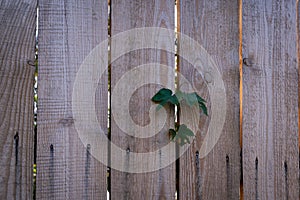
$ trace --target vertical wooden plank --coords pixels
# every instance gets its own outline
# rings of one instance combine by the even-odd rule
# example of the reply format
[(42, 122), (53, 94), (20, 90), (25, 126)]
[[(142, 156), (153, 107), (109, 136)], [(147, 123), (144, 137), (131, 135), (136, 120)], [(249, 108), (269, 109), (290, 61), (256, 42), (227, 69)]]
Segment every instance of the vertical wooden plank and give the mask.
[[(106, 166), (93, 157), (93, 151), (97, 151), (97, 146), (89, 145), (84, 146), (78, 135), (78, 131), (75, 125), (78, 120), (74, 118), (74, 112), (78, 112), (78, 110), (72, 110), (73, 101), (72, 95), (75, 79), (78, 71), (81, 65), (86, 58), (96, 46), (107, 39), (107, 0), (69, 1), (60, 0), (54, 1), (41, 0), (39, 3), (40, 10), (39, 27), (39, 72), (38, 95), (39, 99), (38, 112), (38, 139), (37, 162), (37, 199), (106, 199), (107, 191)], [(100, 79), (95, 100), (95, 109), (97, 108), (99, 116), (98, 120), (102, 128), (106, 131), (107, 123), (107, 76), (105, 73)], [(91, 76), (86, 80), (82, 80), (78, 84), (82, 87), (92, 79)], [(102, 55), (98, 55), (107, 60), (107, 51)], [(99, 63), (91, 63), (91, 67), (95, 67)], [(85, 98), (92, 98), (90, 95)], [(88, 127), (92, 130), (95, 127)], [(86, 123), (82, 126), (88, 126)]]
[(299, 157), (298, 134), (298, 71), (297, 48), (297, 12), (296, 1), (278, 1), (274, 0), (264, 2), (252, 0), (248, 1), (243, 1), (243, 54), (244, 61), (243, 70), (243, 162), (244, 199), (299, 199)]
[[(298, 0), (296, 4), (297, 8), (297, 47), (298, 65), (298, 126), (299, 128), (300, 118), (300, 86), (299, 88), (300, 80), (299, 78), (300, 74), (300, 66), (299, 68), (300, 62), (300, 19), (300, 5)], [(299, 155), (299, 166), (300, 164), (300, 130), (298, 130), (299, 135), (298, 136)], [(299, 188), (300, 186), (300, 165), (299, 167)], [(299, 199), (300, 197), (300, 191), (299, 192)], [(300, 188), (298, 189), (300, 190)]]
[(0, 23), (1, 27), (0, 38), (0, 131), (0, 161), (0, 186), (0, 199), (32, 199), (32, 183), (33, 177), (32, 173), (33, 161), (33, 88), (35, 67), (27, 63), (34, 63), (35, 30), (36, 8), (37, 0), (24, 0), (10, 1), (2, 0), (0, 3)]
[[(148, 158), (148, 154), (155, 151), (161, 151), (161, 148), (168, 144), (169, 140), (167, 132), (174, 118), (169, 111), (166, 123), (163, 129), (159, 133), (155, 132), (153, 136), (149, 138), (140, 138), (136, 133), (123, 131), (118, 125), (116, 121), (116, 115), (122, 115), (124, 111), (115, 110), (112, 106), (112, 112), (111, 139), (113, 144), (127, 153), (119, 160), (120, 166), (120, 170), (112, 169), (111, 174), (111, 199), (175, 199), (175, 157), (160, 157), (153, 163), (147, 163), (157, 169), (152, 172), (142, 173), (129, 173), (127, 164), (131, 162), (130, 157), (132, 155), (145, 153), (144, 158)], [(129, 109), (130, 115), (126, 119), (132, 118), (135, 125), (126, 124), (128, 129), (134, 130), (136, 126), (144, 126), (160, 119), (158, 115), (150, 120), (149, 115), (149, 109), (152, 104), (151, 97), (162, 87), (158, 84), (165, 82), (170, 88), (174, 87), (174, 53), (167, 52), (156, 49), (143, 49), (129, 52), (123, 55), (115, 61), (112, 61), (111, 68), (112, 93), (116, 89), (116, 85), (122, 89), (118, 99), (112, 96), (112, 102), (116, 101), (123, 102), (128, 93), (132, 91), (131, 97), (129, 102), (125, 102)], [(141, 0), (123, 1), (117, 0), (112, 2), (112, 27), (111, 31), (112, 35), (112, 57), (114, 57), (114, 48), (122, 48), (114, 45), (114, 38), (118, 33), (136, 28), (147, 27), (159, 27), (171, 29), (172, 33), (174, 29), (174, 0), (153, 0), (145, 1)], [(135, 72), (140, 72), (139, 66), (148, 63), (164, 64), (172, 68), (168, 69), (167, 76), (162, 77), (162, 74), (154, 72), (147, 74), (143, 73), (131, 78), (140, 82), (145, 82), (145, 85), (135, 89), (131, 82), (117, 82), (127, 74)], [(112, 148), (111, 153), (112, 161), (112, 165), (119, 152)], [(172, 163), (168, 166), (164, 168), (159, 165), (173, 159)], [(156, 81), (151, 84), (147, 81), (148, 77), (155, 77)], [(130, 41), (126, 41), (130, 46), (136, 44), (137, 39)], [(147, 33), (142, 32), (143, 37), (147, 37)], [(135, 159), (136, 165), (139, 165), (139, 160)], [(158, 43), (157, 46), (164, 45), (161, 39), (162, 43)], [(143, 167), (136, 170), (140, 171)], [(175, 148), (173, 144), (173, 153)], [(144, 134), (140, 131), (139, 134)]]
[[(190, 42), (191, 48), (183, 47), (183, 41), (179, 40), (179, 54), (181, 55), (179, 68), (181, 73), (187, 80), (198, 94), (206, 99), (208, 103), (208, 117), (201, 116), (200, 121), (193, 125), (198, 128), (196, 136), (191, 146), (180, 158), (179, 194), (181, 199), (239, 199), (240, 171), (239, 119), (239, 37), (238, 14), (238, 1), (216, 1), (196, 0), (194, 1), (180, 1), (180, 32), (195, 40), (195, 42)], [(203, 145), (207, 134), (218, 134), (213, 132), (208, 133), (209, 126), (219, 126), (220, 121), (213, 121), (213, 117), (225, 115), (225, 122), (220, 137), (208, 155), (203, 154)], [(225, 100), (224, 107), (226, 106), (226, 116), (220, 108), (213, 108), (212, 101), (214, 94), (209, 93), (209, 88), (213, 88), (223, 80), (225, 90), (221, 92), (226, 92), (226, 99), (219, 100), (220, 104)], [(184, 57), (190, 54), (197, 54), (197, 49), (193, 49), (196, 42), (204, 48), (208, 55), (203, 57), (198, 51), (200, 57), (196, 57), (188, 64)], [(190, 114), (183, 110), (183, 114), (180, 118), (181, 123), (191, 123), (198, 114)], [(202, 63), (210, 63), (210, 57), (217, 66), (215, 71), (210, 71), (212, 66), (202, 66)], [(179, 80), (179, 86), (184, 88), (183, 80)], [(220, 74), (220, 78), (216, 79), (218, 70)], [(202, 71), (198, 72), (199, 65)]]

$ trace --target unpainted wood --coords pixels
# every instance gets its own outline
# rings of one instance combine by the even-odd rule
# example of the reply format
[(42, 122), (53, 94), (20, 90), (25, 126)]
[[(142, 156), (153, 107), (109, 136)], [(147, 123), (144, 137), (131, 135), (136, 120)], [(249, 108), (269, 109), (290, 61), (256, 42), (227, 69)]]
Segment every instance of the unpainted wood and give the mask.
[[(118, 160), (121, 167), (120, 171), (112, 169), (111, 173), (111, 198), (115, 200), (126, 199), (174, 199), (176, 186), (175, 175), (175, 157), (159, 157), (155, 164), (153, 164), (160, 169), (152, 172), (135, 174), (126, 172), (127, 168), (126, 162), (131, 162), (126, 155)], [(112, 14), (111, 29), (113, 39), (118, 33), (136, 28), (147, 27), (160, 27), (174, 30), (174, 1), (170, 0), (155, 0), (145, 1), (141, 0), (123, 1), (112, 1)], [(115, 120), (115, 116), (119, 114), (124, 114), (119, 110), (112, 110), (111, 139), (113, 144), (127, 152), (128, 156), (133, 153), (149, 153), (160, 149), (169, 143), (168, 132), (168, 128), (173, 125), (174, 118), (172, 112), (168, 111), (168, 116), (165, 127), (150, 138), (141, 138), (128, 135), (131, 134), (121, 130)], [(162, 64), (174, 68), (174, 52), (166, 52), (156, 49), (140, 49), (142, 50), (132, 51), (123, 55), (111, 64), (112, 93), (121, 78), (135, 68), (143, 64), (151, 63)], [(130, 116), (137, 126), (144, 126), (150, 123), (149, 112), (150, 106), (155, 104), (151, 101), (151, 97), (162, 87), (159, 83), (166, 83), (170, 86), (174, 86), (174, 72), (171, 68), (164, 77), (161, 74), (153, 72), (145, 75), (147, 77), (156, 77), (157, 81), (153, 84), (146, 84), (133, 91), (130, 101), (125, 103), (129, 108)], [(123, 104), (124, 98), (133, 87), (132, 82), (118, 84), (123, 88), (117, 99), (112, 96), (112, 102), (117, 101)], [(166, 163), (168, 160), (172, 160), (171, 164), (164, 168), (159, 167), (161, 163)], [(114, 157), (117, 157), (119, 153), (111, 149), (112, 163)], [(134, 76), (132, 79), (146, 81), (140, 76)], [(153, 118), (154, 122), (160, 119), (158, 115)], [(121, 47), (114, 46), (112, 38), (112, 47), (121, 48)], [(173, 144), (173, 153), (176, 147)], [(163, 42), (157, 44), (158, 48)], [(126, 41), (133, 43), (137, 41)], [(148, 37), (146, 33), (143, 37)], [(147, 154), (144, 157), (147, 159)]]
[(251, 1), (243, 1), (243, 56), (244, 60), (243, 71), (243, 166), (244, 199), (299, 199), (299, 153), (298, 136), (299, 132), (298, 127), (298, 71), (299, 59), (297, 51), (297, 12), (296, 1), (266, 1), (266, 2), (250, 0)]
[[(198, 130), (192, 144), (186, 152), (180, 157), (179, 180), (179, 195), (180, 199), (205, 199), (209, 200), (214, 199), (239, 199), (240, 171), (239, 118), (239, 44), (238, 1), (215, 1), (197, 0), (193, 1), (180, 1), (180, 27), (181, 33), (186, 35), (198, 42), (207, 52), (216, 64), (224, 83), (227, 98), (220, 101), (226, 101), (226, 112), (225, 123), (221, 135), (213, 149), (203, 158), (201, 158), (201, 148), (211, 122), (212, 114), (211, 95), (208, 90), (208, 84), (213, 84), (218, 80), (211, 80), (207, 71), (208, 66), (202, 66), (204, 70), (200, 72), (197, 71), (197, 60), (188, 63), (184, 58), (180, 57), (179, 68), (181, 73), (187, 80), (198, 94), (207, 100), (208, 112), (208, 117), (187, 110), (182, 112), (180, 119), (180, 123), (187, 123), (191, 124), (193, 120), (197, 119), (197, 115), (200, 115), (200, 121), (195, 121), (193, 126), (198, 127)], [(187, 52), (181, 52), (183, 48), (179, 42), (179, 55), (187, 55)], [(179, 86), (184, 88), (183, 80), (179, 78)], [(194, 53), (195, 49), (185, 49), (184, 50)], [(201, 57), (197, 59), (209, 59), (208, 57)], [(219, 115), (225, 114), (221, 113), (213, 113)]]
[(0, 35), (0, 131), (0, 188), (0, 199), (17, 199), (32, 199), (32, 184), (33, 176), (32, 172), (33, 166), (33, 140), (34, 136), (33, 127), (33, 93), (34, 75), (35, 67), (27, 63), (34, 63), (35, 30), (36, 8), (37, 1), (33, 0), (23, 1), (25, 0), (9, 1), (2, 0), (0, 3), (0, 24), (1, 28)]
[[(79, 137), (78, 132), (75, 126), (74, 112), (72, 108), (73, 103), (72, 98), (74, 83), (79, 68), (83, 62), (95, 47), (107, 39), (107, 0), (85, 1), (53, 1), (41, 0), (39, 3), (39, 68), (38, 95), (39, 99), (38, 106), (38, 123), (37, 178), (37, 199), (107, 199), (107, 183), (106, 166), (93, 157), (92, 152), (98, 150), (97, 146), (83, 144)], [(107, 133), (107, 73), (104, 73), (102, 77), (97, 77), (99, 80), (98, 88), (95, 95), (95, 108), (98, 113), (98, 121), (104, 131)], [(80, 81), (79, 85), (84, 86), (85, 81), (90, 81), (93, 77), (88, 78), (90, 79)], [(107, 51), (102, 57), (107, 59)], [(89, 127), (92, 131), (95, 127)], [(86, 96), (87, 99), (93, 96)], [(83, 124), (83, 126), (88, 126), (88, 124)], [(99, 152), (104, 154), (108, 152)]]
[[(300, 19), (300, 5), (298, 0), (296, 5), (297, 7), (297, 48), (298, 64), (298, 126), (300, 122), (300, 115), (299, 117), (300, 107), (300, 102), (299, 104), (300, 96), (300, 87), (299, 89), (300, 79), (299, 80), (300, 72), (299, 68), (300, 60)], [(299, 130), (298, 140), (299, 152), (300, 150), (300, 132)], [(300, 173), (299, 175), (299, 186), (300, 184)], [(300, 154), (299, 156), (299, 163), (300, 161)], [(300, 197), (300, 190), (299, 192), (299, 199)]]

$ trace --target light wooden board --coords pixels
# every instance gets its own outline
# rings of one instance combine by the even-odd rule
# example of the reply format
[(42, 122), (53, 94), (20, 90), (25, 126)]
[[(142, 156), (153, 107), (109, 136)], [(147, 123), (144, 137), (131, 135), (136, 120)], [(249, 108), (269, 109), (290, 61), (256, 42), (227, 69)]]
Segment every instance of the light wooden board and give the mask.
[(297, 12), (296, 1), (251, 1), (243, 1), (243, 58), (247, 58), (244, 63), (243, 68), (243, 165), (244, 199), (299, 199), (299, 164), (298, 127), (298, 75), (297, 40)]
[[(300, 5), (298, 0), (297, 2), (297, 33), (297, 45), (298, 61), (298, 127), (299, 129), (300, 117), (299, 115), (300, 111), (300, 102), (299, 104), (300, 98), (300, 87), (299, 89), (300, 79), (299, 80), (300, 72), (299, 68), (300, 60), (300, 19)], [(299, 132), (298, 138), (299, 154), (300, 152), (300, 131), (298, 130)], [(300, 190), (299, 192), (299, 199), (300, 197)], [(300, 155), (299, 157), (299, 163), (300, 161)], [(299, 186), (300, 184), (300, 179), (299, 181)], [(298, 164), (300, 165), (300, 163)], [(300, 166), (298, 167), (300, 168)], [(299, 175), (300, 177), (300, 174)]]
[[(197, 59), (193, 60), (189, 64), (184, 58), (180, 58), (180, 72), (188, 81), (198, 93), (208, 101), (208, 118), (202, 115), (199, 122), (196, 121), (194, 125), (198, 128), (197, 136), (188, 150), (180, 157), (179, 180), (179, 195), (180, 199), (239, 199), (240, 173), (239, 115), (239, 44), (238, 1), (211, 1), (199, 0), (189, 1), (180, 1), (180, 31), (197, 41), (207, 52), (216, 64), (225, 87), (226, 95), (226, 99), (222, 99), (225, 103), (227, 110), (225, 117), (225, 123), (223, 127), (221, 135), (216, 144), (206, 157), (201, 158), (201, 147), (208, 130), (208, 126), (212, 123), (216, 125), (221, 122), (212, 122), (212, 109), (211, 98), (214, 95), (209, 93), (208, 85), (214, 86), (218, 80), (210, 80), (217, 74), (210, 74), (208, 66), (202, 66), (203, 70), (201, 73), (197, 72)], [(180, 119), (181, 123), (187, 123), (191, 124), (197, 114), (190, 112), (184, 119), (183, 114)], [(193, 54), (196, 50), (191, 48), (189, 49), (185, 48), (179, 42), (179, 49), (181, 55), (186, 55)], [(220, 110), (213, 114), (219, 116), (225, 114)], [(198, 58), (198, 59), (209, 59), (207, 56)], [(180, 80), (179, 86), (184, 83)], [(182, 52), (183, 50), (191, 52)]]
[(33, 176), (32, 172), (33, 166), (33, 109), (33, 93), (34, 75), (35, 67), (30, 65), (34, 62), (35, 30), (36, 8), (37, 0), (32, 0), (26, 1), (20, 0), (14, 1), (2, 0), (0, 3), (0, 23), (1, 27), (0, 36), (0, 131), (0, 186), (0, 199), (32, 199), (32, 184)]
[[(124, 199), (175, 199), (175, 163), (173, 162), (167, 167), (152, 172), (136, 174), (124, 172), (129, 169), (126, 163), (132, 160), (127, 160), (130, 154), (139, 153), (148, 153), (152, 151), (158, 150), (168, 143), (169, 139), (167, 134), (169, 126), (172, 125), (173, 117), (169, 110), (169, 115), (166, 122), (166, 126), (158, 133), (153, 137), (141, 139), (135, 135), (130, 136), (131, 132), (122, 131), (115, 120), (116, 115), (123, 115), (122, 111), (112, 109), (111, 139), (113, 144), (127, 152), (126, 155), (118, 160), (121, 168), (119, 171), (112, 169), (111, 174), (111, 198), (115, 200)], [(146, 1), (142, 0), (122, 1), (112, 1), (112, 27), (111, 31), (113, 39), (120, 32), (135, 28), (146, 27), (162, 27), (174, 30), (174, 0), (154, 0)], [(153, 63), (164, 64), (174, 68), (174, 53), (168, 53), (155, 49), (150, 50), (142, 49), (143, 50), (133, 51), (120, 57), (118, 60), (112, 62), (111, 68), (112, 90), (114, 90), (118, 81), (132, 69), (146, 63)], [(159, 85), (150, 85), (146, 82), (144, 86), (138, 88), (132, 95), (129, 102), (125, 102), (129, 108), (130, 116), (137, 126), (144, 126), (150, 123), (149, 114), (150, 105), (153, 105), (150, 98), (162, 87)], [(156, 77), (156, 83), (164, 82), (174, 86), (174, 71), (171, 69), (165, 77), (158, 73), (150, 73), (145, 75), (148, 77)], [(119, 84), (123, 91), (119, 94), (119, 99), (112, 97), (112, 101), (124, 102), (124, 98), (131, 90), (135, 86), (128, 82)], [(176, 160), (170, 157), (159, 157), (156, 161), (155, 167), (159, 167), (161, 163), (165, 163), (168, 160)], [(119, 152), (111, 150), (112, 164), (115, 157), (119, 156)], [(131, 78), (145, 82), (140, 76), (136, 76)], [(132, 125), (128, 124), (126, 128), (130, 128), (134, 129)], [(152, 120), (157, 121), (159, 116), (157, 116)], [(126, 42), (134, 44), (135, 40)], [(143, 37), (148, 37), (146, 33)], [(113, 40), (112, 41), (112, 47), (114, 47)]]
[[(38, 139), (37, 162), (37, 199), (106, 199), (107, 191), (106, 167), (93, 157), (84, 146), (79, 138), (72, 109), (72, 95), (75, 78), (80, 66), (84, 60), (96, 46), (107, 39), (107, 1), (103, 0), (73, 1), (53, 1), (41, 0), (39, 3), (40, 12), (39, 25), (39, 68), (38, 95), (39, 99), (38, 106)], [(95, 107), (98, 111), (98, 120), (102, 128), (107, 132), (107, 73), (101, 77), (95, 97)], [(91, 77), (86, 80), (83, 80), (78, 84), (82, 86), (93, 78)], [(97, 146), (90, 145), (89, 150), (92, 152), (97, 150)], [(101, 56), (107, 59), (107, 52), (106, 52)], [(86, 96), (86, 98), (92, 98), (92, 96)], [(83, 126), (88, 126), (88, 124), (83, 124)], [(89, 128), (93, 130), (94, 126)]]

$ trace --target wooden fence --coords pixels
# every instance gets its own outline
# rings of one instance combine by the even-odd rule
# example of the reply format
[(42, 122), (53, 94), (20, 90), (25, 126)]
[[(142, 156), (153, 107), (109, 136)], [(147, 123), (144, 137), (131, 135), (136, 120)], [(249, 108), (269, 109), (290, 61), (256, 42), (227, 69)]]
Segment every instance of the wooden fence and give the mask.
[[(107, 199), (108, 192), (111, 199), (236, 199), (300, 199), (299, 166), (298, 93), (299, 39), (299, 29), (300, 25), (298, 0), (213, 0), (177, 0), (176, 5), (173, 0), (110, 0), (50, 0), (0, 0), (0, 156), (0, 199), (32, 199), (34, 192), (36, 199)], [(201, 45), (216, 65), (224, 83), (226, 98), (221, 100), (226, 107), (225, 122), (220, 137), (212, 150), (204, 158), (199, 155), (213, 116), (201, 117), (196, 126), (199, 130), (191, 146), (178, 158), (160, 156), (153, 165), (157, 170), (131, 174), (126, 167), (131, 154), (152, 152), (170, 143), (165, 130), (174, 122), (173, 112), (169, 109), (166, 126), (156, 135), (146, 139), (128, 135), (108, 113), (111, 102), (117, 101), (112, 94), (121, 78), (139, 65), (154, 63), (177, 67), (179, 71), (199, 94), (207, 99), (209, 113), (213, 108), (209, 85), (218, 84), (195, 69), (195, 63), (188, 62), (183, 56), (194, 49), (183, 49), (179, 39), (171, 52), (167, 52), (162, 49), (139, 49), (128, 52), (111, 62), (115, 51), (124, 47), (114, 45), (112, 38), (125, 31), (144, 27), (159, 27), (180, 32)], [(93, 100), (98, 122), (111, 142), (102, 142), (103, 155), (107, 157), (107, 162), (101, 162), (94, 156), (98, 146), (84, 143), (78, 132), (74, 115), (74, 87), (80, 67), (84, 61), (101, 43), (105, 48), (100, 50), (103, 63), (107, 63), (108, 69), (99, 77), (94, 96), (82, 96)], [(157, 73), (145, 74), (156, 78), (156, 84), (145, 84), (134, 91), (128, 105), (131, 117), (125, 119), (141, 126), (149, 124), (149, 108), (153, 104), (150, 99), (161, 86), (161, 82), (175, 87), (175, 72), (168, 67), (167, 77)], [(37, 141), (34, 140), (33, 96), (36, 22), (37, 14), (39, 23), (38, 34), (38, 98)], [(110, 167), (119, 153), (112, 147), (112, 143), (128, 153), (119, 155), (121, 169)], [(34, 145), (36, 141), (37, 149), (36, 163), (37, 167), (36, 188), (33, 183)], [(134, 86), (129, 82), (120, 86), (121, 97)], [(138, 39), (134, 38), (123, 43), (134, 46)], [(157, 47), (164, 46), (164, 39), (158, 38)], [(83, 81), (78, 84), (84, 87), (90, 80)], [(83, 124), (85, 130), (94, 129)], [(225, 114), (220, 109), (216, 115)], [(95, 78), (91, 69), (91, 79)], [(169, 160), (174, 161), (164, 166)]]

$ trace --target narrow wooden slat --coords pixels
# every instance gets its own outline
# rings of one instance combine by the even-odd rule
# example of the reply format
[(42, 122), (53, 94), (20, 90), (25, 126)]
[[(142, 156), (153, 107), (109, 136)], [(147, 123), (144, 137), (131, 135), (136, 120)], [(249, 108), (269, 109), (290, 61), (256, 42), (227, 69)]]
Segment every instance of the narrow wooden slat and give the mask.
[(28, 1), (20, 0), (14, 1), (2, 0), (0, 3), (0, 23), (1, 27), (0, 36), (0, 131), (0, 160), (0, 186), (0, 199), (32, 199), (32, 184), (33, 176), (32, 172), (33, 164), (33, 88), (35, 67), (28, 64), (29, 60), (32, 64), (34, 59), (36, 6), (37, 0), (32, 0)]
[[(300, 74), (300, 70), (299, 66), (300, 62), (300, 5), (298, 0), (296, 5), (297, 7), (297, 43), (298, 61), (298, 125), (299, 127), (300, 119), (299, 113), (300, 111), (300, 89), (299, 84), (300, 86), (300, 80), (299, 78)], [(299, 170), (300, 168), (300, 130), (298, 130), (299, 135), (298, 136), (299, 155)], [(300, 185), (300, 172), (299, 174), (299, 187)], [(300, 197), (300, 191), (299, 192), (299, 199)], [(300, 188), (298, 189), (300, 190)]]
[[(112, 105), (116, 102), (120, 104), (127, 104), (123, 107), (128, 107), (130, 116), (126, 116), (124, 111), (112, 109), (111, 139), (113, 144), (127, 153), (122, 157), (120, 153), (116, 148), (112, 148), (111, 153), (112, 162), (111, 181), (111, 198), (116, 200), (125, 199), (175, 199), (175, 157), (159, 157), (152, 164), (149, 154), (155, 151), (160, 151), (162, 147), (169, 144), (168, 129), (174, 119), (170, 111), (164, 128), (158, 133), (152, 137), (143, 139), (138, 136), (133, 134), (135, 126), (144, 126), (155, 121), (159, 121), (159, 115), (156, 115), (150, 123), (149, 113), (149, 109), (152, 104), (151, 97), (162, 87), (158, 84), (165, 82), (170, 88), (174, 87), (174, 73), (172, 68), (174, 67), (174, 53), (169, 53), (155, 49), (148, 50), (144, 49), (140, 50), (132, 51), (111, 62), (112, 95), (117, 86), (122, 90), (117, 96), (112, 96)], [(162, 27), (174, 30), (174, 1), (170, 0), (141, 0), (123, 1), (117, 0), (112, 2), (112, 27), (111, 31), (112, 35), (112, 59), (114, 56), (114, 52), (119, 50), (114, 48), (123, 48), (114, 44), (114, 37), (121, 32), (136, 28), (147, 27)], [(163, 64), (171, 67), (164, 76), (156, 72), (148, 73), (143, 72), (140, 75), (131, 77), (130, 82), (117, 82), (128, 74), (141, 72), (140, 69), (132, 70), (134, 68), (147, 63), (152, 63)], [(132, 162), (129, 157), (134, 154), (145, 153), (143, 158), (151, 161), (147, 167), (136, 168), (139, 171), (145, 169), (150, 165), (158, 169), (152, 172), (134, 174), (134, 170), (130, 172), (127, 164), (136, 162), (137, 167), (141, 162), (137, 159)], [(131, 118), (136, 125), (127, 124), (127, 129), (133, 130), (127, 132), (121, 129), (116, 120), (117, 115), (124, 115), (123, 119), (127, 119)], [(136, 89), (132, 81), (142, 82), (146, 84)], [(156, 81), (151, 84), (142, 76), (149, 77), (155, 77)], [(137, 38), (130, 41), (125, 41), (129, 46), (138, 43)], [(171, 159), (170, 165), (164, 168), (159, 165), (166, 162)], [(158, 37), (157, 48), (165, 42)], [(124, 100), (127, 95), (131, 95), (129, 103)], [(120, 168), (117, 171), (113, 165), (118, 162)], [(147, 32), (142, 34), (142, 37), (147, 37)], [(133, 95), (128, 93), (133, 91)], [(116, 160), (117, 156), (121, 159)], [(173, 144), (173, 153), (175, 148)], [(171, 41), (175, 41), (173, 37)], [(139, 134), (144, 134), (140, 131)]]
[[(106, 199), (107, 191), (106, 166), (93, 157), (93, 152), (97, 152), (97, 146), (84, 144), (80, 139), (78, 130), (75, 124), (80, 121), (73, 116), (80, 110), (71, 110), (74, 103), (72, 97), (77, 73), (82, 63), (96, 46), (107, 39), (107, 1), (103, 0), (73, 1), (53, 1), (41, 0), (39, 3), (40, 10), (39, 27), (39, 70), (38, 95), (39, 99), (38, 106), (38, 123), (37, 178), (37, 199)], [(107, 76), (105, 73), (100, 79), (94, 101), (96, 103), (92, 109), (96, 109), (98, 113), (98, 120), (103, 130), (106, 131), (107, 123)], [(91, 71), (90, 77), (83, 80), (79, 79), (78, 85), (82, 87), (92, 79), (93, 71)], [(86, 130), (94, 130), (93, 126), (87, 128), (88, 124), (82, 124)], [(100, 55), (107, 60), (107, 51)], [(90, 62), (91, 67), (95, 67), (98, 63)], [(85, 99), (90, 100), (93, 96), (85, 96)], [(86, 108), (88, 113), (94, 111)], [(81, 96), (86, 95), (82, 92)], [(105, 45), (107, 49), (107, 41)]]
[(244, 199), (299, 199), (299, 157), (298, 134), (298, 71), (297, 48), (297, 23), (296, 19), (297, 14), (296, 1), (268, 1), (264, 2), (260, 1), (243, 1), (243, 54), (244, 59), (243, 72), (243, 165)]
[[(179, 122), (193, 124), (198, 130), (196, 136), (191, 146), (180, 158), (179, 195), (180, 199), (239, 199), (240, 171), (239, 116), (239, 46), (238, 13), (238, 1), (222, 1), (196, 0), (194, 1), (180, 1), (180, 31), (196, 41), (196, 42), (190, 42), (190, 49), (185, 46), (190, 41), (179, 40), (179, 54), (181, 54), (179, 67), (181, 73), (187, 80), (198, 94), (206, 99), (208, 103), (208, 117), (201, 115), (200, 121), (192, 122), (200, 113), (193, 113), (186, 109), (182, 109), (182, 114)], [(208, 146), (203, 149), (204, 141), (208, 134), (212, 134), (219, 135), (215, 132), (207, 133), (210, 128), (214, 129), (214, 126), (219, 126), (222, 121), (212, 121), (222, 115), (225, 115), (225, 122), (219, 139), (210, 152), (206, 155), (203, 150), (211, 148)], [(213, 92), (227, 93), (225, 99), (218, 99), (218, 104), (212, 105)], [(201, 52), (193, 47), (194, 46), (197, 41), (209, 55), (201, 57)], [(215, 91), (212, 89), (223, 81), (225, 88), (223, 91)], [(216, 70), (210, 66), (202, 66), (203, 64), (210, 64), (209, 58), (217, 65)], [(199, 53), (199, 56), (189, 60), (184, 57)], [(183, 90), (186, 85), (184, 81), (180, 78), (179, 85)], [(224, 109), (219, 107), (223, 101), (226, 108), (226, 113), (222, 111)], [(221, 74), (220, 78), (216, 78), (218, 75), (217, 70)], [(201, 73), (196, 69), (202, 68)], [(214, 139), (214, 136), (209, 139)]]

